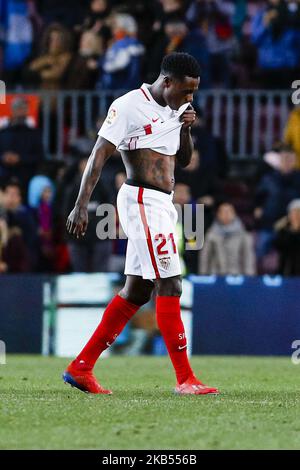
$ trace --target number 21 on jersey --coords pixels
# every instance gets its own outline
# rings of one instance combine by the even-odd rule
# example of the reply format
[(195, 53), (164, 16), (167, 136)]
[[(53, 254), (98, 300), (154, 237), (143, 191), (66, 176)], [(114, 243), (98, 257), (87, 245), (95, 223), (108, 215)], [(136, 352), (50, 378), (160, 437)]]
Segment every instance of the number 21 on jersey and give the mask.
[(169, 254), (169, 251), (166, 246), (167, 242), (171, 242), (172, 249), (174, 254), (176, 254), (177, 250), (176, 249), (176, 245), (174, 239), (174, 235), (175, 234), (171, 233), (166, 237), (164, 234), (160, 233), (155, 236), (155, 241), (160, 241), (156, 248), (157, 250), (157, 254), (160, 255), (165, 255)]

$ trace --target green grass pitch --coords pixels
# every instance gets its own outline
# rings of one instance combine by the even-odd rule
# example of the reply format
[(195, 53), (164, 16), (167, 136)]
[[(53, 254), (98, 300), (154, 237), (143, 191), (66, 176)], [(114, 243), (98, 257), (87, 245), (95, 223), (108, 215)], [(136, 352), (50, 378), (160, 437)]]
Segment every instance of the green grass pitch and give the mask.
[(219, 387), (222, 393), (218, 396), (177, 396), (173, 394), (174, 376), (167, 357), (123, 357), (117, 356), (100, 360), (96, 368), (96, 373), (103, 385), (113, 388), (113, 396), (91, 396), (63, 384), (60, 377), (68, 361), (64, 359), (8, 355), (6, 365), (0, 365), (0, 449), (7, 449), (238, 449), (300, 449), (300, 398), (299, 379), (300, 365), (293, 365), (290, 358), (223, 357), (192, 357), (193, 368), (205, 382)]

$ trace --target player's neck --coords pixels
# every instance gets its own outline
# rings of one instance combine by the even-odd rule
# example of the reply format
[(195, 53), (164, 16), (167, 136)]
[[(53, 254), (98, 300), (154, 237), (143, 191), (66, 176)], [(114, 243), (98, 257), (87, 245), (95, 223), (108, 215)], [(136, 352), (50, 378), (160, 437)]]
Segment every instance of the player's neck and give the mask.
[(167, 104), (164, 99), (162, 95), (162, 91), (161, 84), (157, 81), (155, 81), (149, 88), (149, 92), (150, 92), (153, 98), (159, 105), (164, 107), (168, 105)]

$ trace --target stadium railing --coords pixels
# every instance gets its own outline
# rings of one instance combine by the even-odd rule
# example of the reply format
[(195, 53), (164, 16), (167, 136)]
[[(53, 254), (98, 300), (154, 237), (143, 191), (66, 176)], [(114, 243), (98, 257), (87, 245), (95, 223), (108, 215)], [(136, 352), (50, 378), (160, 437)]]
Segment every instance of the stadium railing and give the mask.
[[(263, 152), (270, 149), (274, 141), (282, 139), (283, 134), (290, 110), (292, 109), (291, 90), (281, 91), (251, 90), (223, 90), (222, 89), (200, 91), (195, 98), (195, 102), (202, 108), (207, 125), (214, 135), (223, 138), (229, 155), (232, 159), (251, 159), (256, 158)], [(114, 99), (126, 92), (126, 90), (92, 91), (28, 92), (22, 94), (38, 95), (41, 101), (39, 121), (43, 134), (43, 142), (47, 156), (61, 160), (69, 151), (69, 138), (88, 134), (91, 130), (96, 129), (96, 122), (98, 118), (104, 118), (109, 106)]]

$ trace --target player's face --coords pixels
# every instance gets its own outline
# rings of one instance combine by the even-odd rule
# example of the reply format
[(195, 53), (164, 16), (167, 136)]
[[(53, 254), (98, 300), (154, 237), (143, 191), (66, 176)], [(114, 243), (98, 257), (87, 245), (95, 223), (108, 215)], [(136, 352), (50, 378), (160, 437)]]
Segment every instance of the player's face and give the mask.
[(200, 78), (185, 77), (183, 80), (180, 80), (168, 77), (165, 77), (164, 84), (164, 99), (171, 109), (177, 110), (184, 104), (188, 103), (192, 103), (194, 94), (198, 89), (200, 81)]

